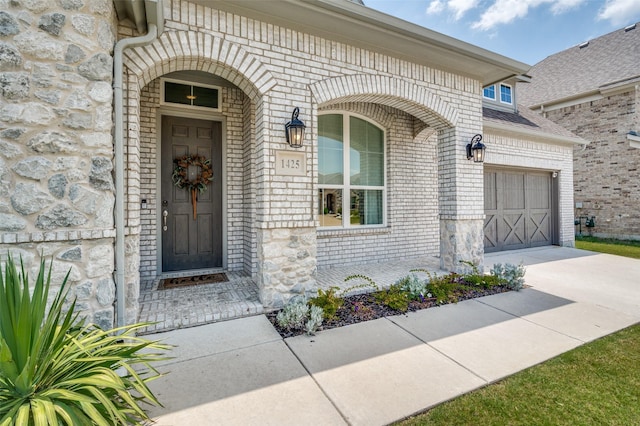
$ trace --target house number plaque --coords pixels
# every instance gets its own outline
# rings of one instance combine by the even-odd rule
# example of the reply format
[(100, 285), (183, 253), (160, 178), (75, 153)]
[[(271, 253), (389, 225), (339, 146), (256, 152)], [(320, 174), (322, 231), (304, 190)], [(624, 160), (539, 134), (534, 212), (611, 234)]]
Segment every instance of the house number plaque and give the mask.
[(306, 158), (303, 152), (280, 151), (276, 151), (276, 165), (275, 167), (276, 175), (295, 176), (306, 176)]

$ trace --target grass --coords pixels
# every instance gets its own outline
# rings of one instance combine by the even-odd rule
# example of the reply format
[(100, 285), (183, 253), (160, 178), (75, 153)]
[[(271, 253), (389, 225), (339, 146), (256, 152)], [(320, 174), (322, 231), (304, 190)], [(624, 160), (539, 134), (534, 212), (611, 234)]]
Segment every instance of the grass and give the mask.
[(399, 423), (403, 426), (428, 425), (629, 425), (640, 425), (640, 325), (636, 325), (580, 347), (539, 365), (516, 374), (504, 380), (436, 407), (426, 413)]
[(607, 239), (587, 236), (583, 236), (579, 237), (576, 237), (576, 248), (592, 251), (617, 255), (633, 258), (640, 259), (640, 241)]

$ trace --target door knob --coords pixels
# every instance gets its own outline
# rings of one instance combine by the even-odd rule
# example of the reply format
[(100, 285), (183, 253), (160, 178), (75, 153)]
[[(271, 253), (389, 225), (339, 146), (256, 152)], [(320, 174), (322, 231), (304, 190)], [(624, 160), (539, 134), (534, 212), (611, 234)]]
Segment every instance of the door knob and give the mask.
[(167, 231), (167, 220), (168, 212), (169, 211), (165, 210), (162, 212), (163, 220), (163, 231)]

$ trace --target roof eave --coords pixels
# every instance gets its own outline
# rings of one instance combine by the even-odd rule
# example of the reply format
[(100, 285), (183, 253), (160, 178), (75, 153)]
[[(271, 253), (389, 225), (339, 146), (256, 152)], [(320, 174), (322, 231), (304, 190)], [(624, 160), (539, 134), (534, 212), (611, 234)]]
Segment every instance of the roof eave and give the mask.
[(529, 65), (386, 14), (349, 1), (339, 0), (278, 0), (271, 1), (225, 0), (192, 0), (192, 2), (243, 16), (273, 23), (304, 32), (379, 52), (420, 64), (453, 72), (478, 79), (484, 85), (526, 73), (530, 69)]
[(515, 136), (532, 137), (559, 144), (570, 145), (578, 145), (583, 146), (589, 144), (589, 141), (579, 137), (574, 137), (558, 135), (551, 133), (544, 132), (527, 129), (517, 126), (510, 125), (487, 120), (483, 120), (483, 129), (496, 131), (503, 133), (507, 133)]

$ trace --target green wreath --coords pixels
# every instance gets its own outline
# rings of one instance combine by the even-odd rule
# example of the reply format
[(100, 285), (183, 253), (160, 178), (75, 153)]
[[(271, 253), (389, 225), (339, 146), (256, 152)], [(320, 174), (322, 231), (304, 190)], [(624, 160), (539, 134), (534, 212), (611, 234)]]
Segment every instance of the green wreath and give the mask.
[[(191, 191), (196, 190), (201, 193), (207, 190), (207, 184), (213, 180), (213, 173), (211, 167), (210, 160), (198, 154), (179, 157), (175, 159), (176, 166), (172, 175), (172, 179), (177, 188), (181, 189), (186, 188)], [(195, 179), (191, 180), (188, 179), (188, 169), (191, 164), (200, 168), (200, 172)]]

